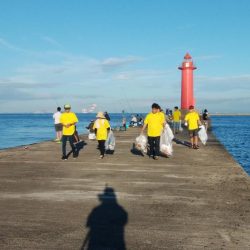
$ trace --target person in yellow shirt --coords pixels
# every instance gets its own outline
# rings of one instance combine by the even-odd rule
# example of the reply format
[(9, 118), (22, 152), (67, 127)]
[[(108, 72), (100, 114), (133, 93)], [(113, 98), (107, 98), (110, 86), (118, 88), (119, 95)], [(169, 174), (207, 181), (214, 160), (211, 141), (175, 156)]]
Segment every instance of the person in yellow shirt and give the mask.
[(95, 131), (97, 141), (98, 139), (98, 144), (100, 152), (100, 159), (102, 159), (104, 158), (105, 150), (105, 143), (108, 137), (108, 133), (110, 129), (110, 125), (109, 122), (105, 117), (103, 113), (104, 112), (98, 112), (97, 116), (95, 117), (97, 118), (94, 124), (93, 128)]
[(173, 132), (174, 134), (178, 134), (180, 128), (181, 116), (182, 116), (181, 112), (178, 108), (178, 107), (177, 105), (174, 109), (173, 116)]
[(163, 112), (161, 112), (161, 109), (159, 105), (153, 102), (152, 107), (152, 112), (147, 115), (144, 121), (144, 124), (141, 132), (142, 134), (147, 127), (148, 142), (150, 147), (149, 152), (149, 156), (156, 160), (158, 160), (160, 152), (160, 137), (162, 132), (165, 125), (165, 116)]
[(60, 123), (61, 123), (63, 127), (62, 138), (62, 160), (67, 160), (66, 148), (66, 144), (68, 140), (69, 141), (73, 152), (73, 158), (77, 158), (78, 155), (77, 150), (74, 145), (74, 140), (75, 126), (78, 121), (78, 119), (75, 113), (71, 112), (71, 107), (69, 104), (65, 104), (67, 105), (64, 105), (65, 112), (60, 116)]
[(190, 106), (189, 109), (189, 111), (185, 117), (185, 124), (186, 126), (187, 124), (190, 137), (191, 144), (191, 148), (196, 149), (198, 149), (199, 148), (198, 143), (198, 134), (199, 126), (202, 125), (201, 123), (199, 114), (195, 111), (194, 106)]

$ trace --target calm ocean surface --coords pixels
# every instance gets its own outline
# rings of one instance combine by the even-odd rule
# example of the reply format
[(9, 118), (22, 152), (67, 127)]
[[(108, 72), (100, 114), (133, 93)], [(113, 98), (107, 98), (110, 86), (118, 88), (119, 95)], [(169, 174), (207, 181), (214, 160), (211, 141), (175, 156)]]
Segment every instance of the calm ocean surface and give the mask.
[[(54, 128), (52, 114), (0, 114), (0, 129), (2, 133), (0, 148), (1, 149), (30, 144), (42, 141), (54, 139)], [(216, 136), (220, 141), (233, 156), (243, 167), (250, 176), (250, 116), (215, 116), (217, 117), (212, 117), (213, 131)], [(95, 115), (93, 114), (77, 114), (79, 119), (77, 129), (81, 134), (87, 132), (85, 128), (91, 119), (94, 119)], [(111, 124), (113, 127), (121, 125), (122, 114), (111, 114)], [(127, 114), (127, 121), (129, 121), (130, 114)]]

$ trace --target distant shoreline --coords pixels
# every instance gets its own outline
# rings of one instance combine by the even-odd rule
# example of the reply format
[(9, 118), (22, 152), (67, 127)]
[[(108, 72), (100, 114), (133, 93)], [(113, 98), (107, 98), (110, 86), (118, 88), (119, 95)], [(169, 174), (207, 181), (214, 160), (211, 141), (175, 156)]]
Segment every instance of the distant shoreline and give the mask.
[(210, 114), (210, 116), (250, 116), (250, 114)]
[[(0, 113), (0, 115), (50, 115), (54, 113), (52, 113)], [(243, 114), (227, 113), (229, 114), (223, 113), (211, 113), (208, 115), (213, 116), (250, 116), (250, 114)], [(88, 113), (74, 112), (77, 114), (92, 115), (90, 114), (94, 115), (96, 113)], [(132, 113), (128, 112), (125, 114), (147, 114), (143, 112), (134, 112)], [(120, 113), (113, 112), (115, 113), (110, 112), (109, 114), (122, 114)]]

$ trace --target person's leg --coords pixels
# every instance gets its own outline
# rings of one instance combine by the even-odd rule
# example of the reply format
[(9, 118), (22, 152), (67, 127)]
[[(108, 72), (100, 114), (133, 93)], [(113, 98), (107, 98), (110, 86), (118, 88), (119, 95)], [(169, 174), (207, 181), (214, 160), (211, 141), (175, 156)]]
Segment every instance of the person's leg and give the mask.
[(193, 135), (193, 131), (191, 130), (190, 129), (189, 134), (190, 138), (191, 148), (193, 148), (194, 142)]
[(152, 157), (154, 156), (154, 142), (153, 137), (148, 136), (149, 150), (149, 156)]
[(155, 155), (156, 159), (159, 157), (160, 153), (160, 136), (156, 137), (154, 137), (155, 145), (154, 144), (155, 148)]
[(194, 131), (194, 149), (198, 149), (199, 148), (198, 143), (198, 129)]
[(176, 133), (180, 132), (179, 131), (180, 126), (180, 122), (176, 122)]
[(194, 136), (194, 145), (197, 146), (198, 144), (198, 136)]
[(61, 142), (62, 135), (62, 131), (58, 131), (57, 134), (57, 141), (60, 142)]
[(66, 158), (66, 148), (67, 136), (63, 135), (62, 138), (62, 157), (65, 158)]
[(69, 136), (69, 140), (71, 148), (73, 153), (73, 157), (76, 158), (77, 156), (77, 152), (76, 148), (74, 144), (74, 135), (70, 135), (72, 136)]
[(56, 136), (55, 141), (59, 140), (58, 139), (58, 135), (57, 124), (54, 125)]
[(177, 134), (179, 130), (179, 122), (174, 122), (174, 134)]
[(59, 131), (59, 140), (63, 139), (62, 138), (62, 131)]
[(105, 152), (105, 140), (98, 140), (99, 147), (100, 153), (100, 155), (103, 159)]
[(103, 155), (104, 157), (105, 151), (105, 142), (107, 141), (103, 140), (102, 139), (101, 148), (101, 155)]
[(176, 132), (175, 122), (173, 122), (173, 134), (177, 133)]

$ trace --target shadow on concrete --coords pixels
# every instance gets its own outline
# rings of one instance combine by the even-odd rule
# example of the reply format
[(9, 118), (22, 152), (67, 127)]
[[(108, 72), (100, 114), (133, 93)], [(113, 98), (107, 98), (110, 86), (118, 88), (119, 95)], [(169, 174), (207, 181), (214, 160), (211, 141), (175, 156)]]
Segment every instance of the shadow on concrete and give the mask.
[(187, 147), (191, 147), (191, 143), (187, 141), (183, 141), (176, 138), (173, 139), (173, 140), (176, 144), (180, 144)]
[(105, 153), (111, 155), (113, 155), (115, 151), (116, 150), (112, 150), (108, 149), (108, 151), (107, 149)]
[(86, 227), (89, 228), (89, 231), (85, 238), (81, 247), (81, 250), (94, 250), (103, 249), (122, 250), (126, 250), (125, 235), (125, 226), (128, 221), (128, 215), (126, 211), (122, 206), (118, 204), (116, 196), (115, 191), (112, 187), (106, 187), (103, 192), (103, 193), (98, 195), (98, 198), (101, 204), (93, 209), (89, 215), (86, 223)]
[(144, 157), (144, 154), (139, 150), (135, 147), (135, 143), (133, 143), (132, 148), (130, 151), (131, 153), (135, 155)]
[[(83, 141), (78, 141), (80, 142), (74, 143), (74, 145), (76, 149), (76, 155), (78, 156), (80, 151), (84, 149), (84, 148), (87, 144), (87, 143)], [(73, 152), (72, 149), (67, 155), (67, 159)]]

